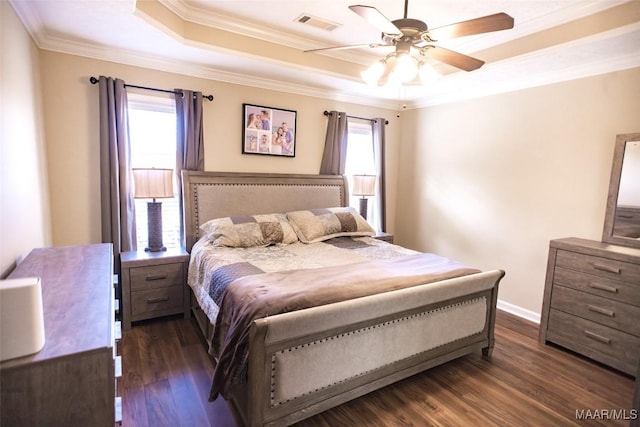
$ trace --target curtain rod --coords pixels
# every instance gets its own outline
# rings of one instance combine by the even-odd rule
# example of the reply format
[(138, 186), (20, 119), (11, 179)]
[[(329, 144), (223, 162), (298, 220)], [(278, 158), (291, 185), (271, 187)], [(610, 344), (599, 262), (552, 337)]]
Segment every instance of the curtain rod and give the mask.
[[(180, 92), (178, 91), (168, 90), (149, 87), (134, 85), (125, 83), (124, 87), (130, 87), (140, 89), (160, 92), (167, 93), (172, 93), (174, 94)], [(92, 76), (89, 80), (92, 85), (93, 83), (93, 85), (97, 84), (99, 80), (96, 78)], [(214, 97), (213, 95), (203, 95), (203, 99), (204, 98), (210, 101), (213, 101)]]
[[(373, 119), (360, 117), (355, 116), (347, 115), (348, 118), (358, 119), (363, 120), (375, 122), (376, 120), (377, 119)], [(330, 116), (331, 114), (332, 113), (326, 110), (323, 112), (324, 116)], [(389, 121), (385, 119), (385, 125), (389, 125)]]

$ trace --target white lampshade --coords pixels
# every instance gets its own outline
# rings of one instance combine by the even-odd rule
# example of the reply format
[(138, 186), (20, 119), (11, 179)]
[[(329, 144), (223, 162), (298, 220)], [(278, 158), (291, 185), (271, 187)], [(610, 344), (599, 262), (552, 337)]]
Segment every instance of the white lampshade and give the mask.
[(379, 80), (385, 71), (386, 63), (384, 60), (380, 60), (373, 63), (368, 69), (363, 71), (360, 73), (363, 80), (368, 84), (373, 85), (377, 84)]
[(133, 168), (134, 184), (134, 198), (170, 198), (174, 197), (173, 186), (173, 169), (151, 168)]
[(430, 64), (424, 62), (420, 64), (419, 73), (420, 80), (424, 83), (433, 81), (443, 76), (433, 68)]
[(353, 189), (352, 194), (355, 196), (371, 196), (375, 195), (375, 191), (376, 175), (353, 175)]
[(408, 54), (402, 54), (397, 57), (396, 62), (393, 73), (399, 81), (404, 83), (413, 80), (417, 76), (418, 70), (418, 66), (415, 58)]

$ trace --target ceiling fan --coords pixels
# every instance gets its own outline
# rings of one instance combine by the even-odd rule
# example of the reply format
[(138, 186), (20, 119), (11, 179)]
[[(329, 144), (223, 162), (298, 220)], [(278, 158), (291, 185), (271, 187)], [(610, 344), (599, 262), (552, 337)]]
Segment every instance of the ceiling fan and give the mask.
[(485, 61), (444, 48), (435, 44), (441, 39), (460, 37), (502, 30), (511, 29), (514, 25), (514, 19), (506, 13), (499, 13), (431, 29), (421, 20), (408, 18), (408, 0), (405, 0), (404, 17), (393, 21), (388, 19), (373, 6), (355, 5), (349, 6), (350, 10), (356, 13), (382, 32), (382, 43), (376, 43), (330, 47), (308, 50), (304, 52), (311, 52), (368, 47), (373, 48), (395, 46), (395, 51), (387, 55), (363, 73), (363, 78), (374, 80), (378, 82), (382, 80), (395, 70), (405, 69), (404, 73), (398, 72), (401, 81), (406, 82), (415, 78), (420, 68), (427, 68), (426, 63), (412, 56), (412, 51), (418, 53), (420, 57), (430, 58), (466, 71), (472, 71), (481, 67)]

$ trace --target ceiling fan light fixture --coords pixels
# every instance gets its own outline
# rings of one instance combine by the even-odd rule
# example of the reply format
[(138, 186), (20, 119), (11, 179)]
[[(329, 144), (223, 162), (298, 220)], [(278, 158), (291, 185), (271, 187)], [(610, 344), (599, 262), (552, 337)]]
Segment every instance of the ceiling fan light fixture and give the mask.
[[(382, 47), (394, 47), (395, 51), (382, 59), (382, 68), (377, 62), (368, 70), (361, 72), (362, 79), (368, 82), (380, 85), (392, 81), (396, 84), (414, 84), (417, 76), (423, 80), (433, 80), (431, 69), (423, 65), (422, 57), (428, 57), (437, 61), (468, 72), (480, 68), (485, 61), (433, 44), (444, 38), (463, 37), (510, 29), (514, 27), (514, 19), (506, 13), (502, 12), (431, 29), (421, 20), (408, 18), (408, 6), (409, 0), (405, 0), (404, 18), (391, 21), (373, 6), (353, 5), (348, 8), (382, 32), (382, 43), (371, 43), (367, 45), (349, 45), (307, 50), (304, 52), (358, 48), (366, 46), (371, 48)], [(417, 58), (411, 56), (411, 52), (421, 55)]]
[(386, 67), (386, 63), (385, 59), (381, 59), (381, 60), (374, 62), (369, 68), (365, 70), (360, 73), (363, 80), (367, 83), (371, 85), (376, 85), (382, 76), (384, 72)]
[(393, 72), (394, 77), (400, 82), (405, 83), (415, 79), (418, 73), (418, 64), (416, 58), (415, 58), (409, 54), (401, 54), (397, 56), (395, 66)]
[(420, 79), (423, 83), (427, 83), (438, 79), (443, 76), (428, 63), (423, 60), (420, 64), (418, 74)]

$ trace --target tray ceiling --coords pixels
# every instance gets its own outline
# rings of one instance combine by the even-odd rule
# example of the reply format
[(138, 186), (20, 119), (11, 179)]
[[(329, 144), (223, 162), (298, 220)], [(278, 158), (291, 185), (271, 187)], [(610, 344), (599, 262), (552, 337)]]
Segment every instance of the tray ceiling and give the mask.
[[(427, 85), (396, 87), (371, 87), (361, 81), (359, 72), (389, 52), (388, 48), (368, 48), (306, 53), (302, 50), (341, 45), (374, 43), (380, 40), (380, 32), (347, 8), (354, 2), (340, 0), (328, 2), (295, 1), (112, 0), (92, 1), (51, 1), (11, 0), (12, 5), (41, 49), (56, 51), (228, 82), (395, 109), (402, 105), (413, 108), (509, 91), (631, 68), (640, 66), (640, 1), (600, 0), (493, 0), (409, 1), (409, 17), (423, 20), (431, 28), (504, 11), (516, 19), (514, 29), (444, 41), (440, 45), (487, 61), (481, 69), (470, 72), (458, 71), (449, 66), (437, 65), (444, 76)], [(391, 20), (403, 18), (404, 1), (367, 1)]]

